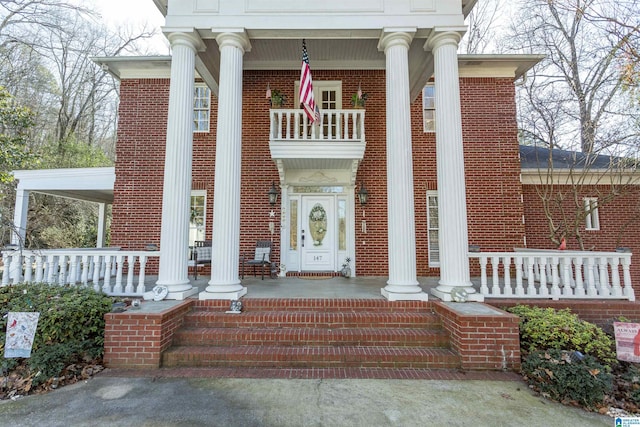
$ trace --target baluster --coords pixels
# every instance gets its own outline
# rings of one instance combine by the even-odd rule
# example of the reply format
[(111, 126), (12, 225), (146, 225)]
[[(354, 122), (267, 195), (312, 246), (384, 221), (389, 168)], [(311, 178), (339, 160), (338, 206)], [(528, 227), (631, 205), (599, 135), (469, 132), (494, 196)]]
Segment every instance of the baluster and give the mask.
[(623, 275), (624, 285), (624, 295), (631, 301), (635, 301), (635, 295), (632, 287), (630, 269), (630, 264), (631, 260), (630, 256), (625, 256), (622, 260)]
[(480, 291), (481, 295), (489, 296), (489, 290), (487, 284), (487, 257), (485, 256), (480, 256), (479, 260), (480, 264), (481, 272), (481, 284)]
[(69, 258), (70, 265), (69, 266), (69, 273), (66, 282), (70, 284), (74, 284), (77, 282), (78, 270), (78, 256), (76, 255), (71, 255)]
[(129, 295), (133, 294), (134, 292), (133, 280), (134, 278), (134, 256), (132, 255), (128, 255), (127, 260), (127, 281), (125, 289), (125, 293)]
[(23, 257), (21, 253), (16, 251), (13, 254), (9, 270), (10, 268), (9, 275), (13, 284), (19, 284), (22, 280), (22, 263)]
[(116, 264), (117, 268), (116, 273), (116, 279), (115, 283), (114, 290), (113, 289), (114, 294), (122, 294), (123, 292), (122, 281), (123, 271), (124, 257), (121, 255), (117, 255), (116, 258)]
[(570, 258), (563, 256), (560, 260), (562, 272), (562, 280), (561, 280), (563, 288), (562, 289), (562, 295), (569, 296), (573, 295), (573, 291), (571, 287), (571, 271), (570, 273), (571, 262)]
[(104, 273), (103, 284), (102, 289), (105, 294), (112, 295), (110, 280), (111, 278), (111, 273), (112, 255), (105, 255), (103, 264), (105, 269)]
[(60, 255), (58, 259), (59, 261), (59, 270), (58, 283), (59, 285), (63, 285), (66, 283), (68, 267), (68, 263), (67, 256), (65, 255)]
[(535, 277), (534, 273), (535, 257), (529, 256), (527, 259), (527, 280), (528, 284), (527, 289), (527, 295), (536, 295), (537, 293), (535, 286)]
[(352, 133), (352, 140), (357, 140), (357, 127), (358, 129), (357, 123), (357, 119), (358, 117), (357, 112), (353, 112), (355, 113), (352, 113), (352, 128), (353, 126)]
[(84, 286), (88, 286), (89, 270), (89, 265), (88, 261), (89, 259), (88, 255), (83, 255), (82, 258), (82, 275), (80, 281)]
[(311, 132), (311, 140), (315, 140), (318, 139), (317, 134), (317, 128), (316, 123), (314, 120), (313, 122), (309, 122), (309, 124)]
[(25, 265), (25, 274), (24, 279), (25, 283), (32, 283), (33, 273), (33, 254), (30, 253), (25, 255), (24, 259)]
[(349, 119), (350, 113), (346, 112), (345, 112), (343, 116), (344, 124), (344, 133), (343, 138), (346, 140), (348, 140), (349, 134)]
[(492, 258), (492, 289), (491, 294), (495, 296), (499, 296), (501, 293), (499, 285), (499, 257), (495, 256), (493, 257)]
[(611, 290), (608, 271), (608, 261), (606, 257), (600, 257), (599, 260), (600, 289), (600, 296), (607, 296), (611, 295)]
[(92, 275), (93, 287), (96, 292), (101, 291), (99, 282), (100, 280), (100, 274), (101, 266), (103, 261), (103, 257), (99, 256), (92, 256), (91, 265), (92, 265), (93, 273)]
[[(329, 118), (330, 114), (326, 114), (322, 113), (321, 115), (320, 113), (320, 118), (318, 126), (317, 125), (318, 129), (319, 136), (318, 134), (318, 139), (324, 139), (325, 135), (324, 134), (324, 124), (327, 123)], [(314, 124), (314, 128), (316, 127)]]
[(612, 295), (617, 297), (622, 296), (622, 289), (620, 284), (619, 267), (619, 258), (615, 256), (611, 258), (611, 271)]
[(538, 257), (539, 285), (539, 292), (540, 296), (545, 296), (545, 297), (549, 295), (549, 291), (547, 285), (547, 277), (548, 279), (547, 270), (547, 257)]
[(44, 264), (43, 256), (41, 255), (36, 255), (36, 261), (35, 259), (36, 266), (36, 270), (35, 279), (36, 283), (41, 283), (43, 282), (44, 272), (44, 268), (43, 264)]
[(10, 261), (10, 257), (8, 253), (3, 251), (2, 256), (3, 264), (4, 268), (2, 278), (2, 286), (7, 286), (9, 283)]
[(557, 299), (561, 295), (561, 291), (559, 286), (560, 280), (558, 272), (559, 257), (555, 256), (551, 258), (551, 278), (552, 282), (551, 293), (553, 299)]
[(141, 255), (139, 258), (139, 280), (137, 290), (136, 294), (140, 295), (144, 294), (146, 290), (145, 285), (145, 270), (147, 259), (146, 255)]
[(282, 132), (283, 128), (282, 124), (283, 118), (283, 114), (280, 110), (275, 113), (277, 121), (277, 128), (276, 130), (277, 134), (276, 134), (274, 139), (277, 140), (281, 140), (282, 138)]
[(343, 113), (339, 111), (337, 112), (336, 113), (336, 138), (338, 139), (342, 139), (342, 132), (341, 128), (342, 120)]
[(365, 139), (365, 129), (364, 124), (365, 114), (365, 110), (362, 110), (359, 112), (360, 116), (360, 122), (361, 124), (359, 133), (360, 141), (364, 141)]
[(586, 296), (586, 291), (584, 287), (583, 276), (582, 267), (583, 269), (583, 259), (580, 255), (574, 258), (574, 265), (575, 285), (575, 289), (574, 291), (576, 296)]
[(523, 257), (519, 256), (514, 257), (514, 261), (516, 276), (516, 283), (515, 296), (524, 296), (525, 294), (523, 284)]
[(55, 272), (57, 264), (56, 262), (57, 256), (53, 255), (48, 255), (47, 264), (47, 274), (48, 272), (46, 283), (50, 284), (54, 284), (55, 282)]
[(504, 295), (513, 295), (513, 290), (511, 286), (510, 268), (511, 262), (511, 258), (510, 256), (506, 256), (504, 257), (503, 257), (504, 279)]
[(291, 124), (292, 118), (292, 114), (290, 111), (286, 113), (286, 134), (285, 138), (289, 140), (290, 139), (292, 138), (292, 133)]
[(598, 295), (598, 291), (596, 287), (595, 272), (595, 259), (592, 257), (587, 257), (587, 295), (594, 297)]

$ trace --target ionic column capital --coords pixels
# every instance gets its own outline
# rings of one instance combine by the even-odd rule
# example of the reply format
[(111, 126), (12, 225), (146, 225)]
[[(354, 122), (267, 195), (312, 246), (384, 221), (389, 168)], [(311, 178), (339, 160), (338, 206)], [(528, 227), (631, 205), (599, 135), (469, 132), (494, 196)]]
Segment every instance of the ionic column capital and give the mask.
[(408, 49), (414, 37), (416, 29), (414, 28), (385, 28), (383, 31), (378, 44), (378, 50), (386, 53), (389, 48), (396, 46), (401, 46)]
[(435, 28), (428, 39), (423, 48), (428, 51), (433, 51), (440, 47), (447, 45), (455, 46), (456, 50), (462, 37), (466, 31), (466, 27), (456, 27), (452, 28)]
[(166, 28), (163, 30), (170, 43), (172, 49), (174, 49), (178, 46), (184, 46), (189, 48), (195, 52), (206, 50), (206, 47), (202, 39), (194, 28), (183, 28), (179, 29), (175, 28), (174, 29)]
[(216, 41), (219, 46), (220, 51), (225, 47), (233, 47), (241, 50), (242, 54), (251, 51), (251, 45), (250, 40), (244, 29), (234, 30), (227, 30), (220, 32), (216, 32), (214, 28), (214, 33)]

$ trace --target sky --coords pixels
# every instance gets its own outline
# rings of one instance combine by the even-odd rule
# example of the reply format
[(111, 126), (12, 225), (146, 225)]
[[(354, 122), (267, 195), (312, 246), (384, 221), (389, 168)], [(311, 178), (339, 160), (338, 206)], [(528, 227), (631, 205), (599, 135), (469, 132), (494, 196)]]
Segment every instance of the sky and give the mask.
[(157, 8), (152, 0), (84, 0), (82, 3), (100, 13), (105, 23), (111, 27), (124, 26), (131, 26), (134, 28), (141, 28), (144, 24), (148, 24), (148, 28), (158, 30), (158, 34), (153, 39), (148, 41), (149, 53), (164, 54), (168, 54), (168, 44), (165, 37), (159, 32), (159, 28), (164, 24), (164, 18)]

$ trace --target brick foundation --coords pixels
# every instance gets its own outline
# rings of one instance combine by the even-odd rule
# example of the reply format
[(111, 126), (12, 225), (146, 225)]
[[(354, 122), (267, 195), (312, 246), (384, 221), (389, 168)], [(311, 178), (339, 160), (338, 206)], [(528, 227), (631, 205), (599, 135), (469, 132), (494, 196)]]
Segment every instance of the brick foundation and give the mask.
[(460, 355), (462, 368), (472, 370), (512, 370), (516, 371), (520, 369), (519, 317), (502, 311), (498, 314), (463, 314), (441, 302), (434, 302), (435, 312), (442, 318), (443, 325), (450, 335), (452, 349)]
[(107, 368), (128, 368), (145, 369), (160, 368), (161, 354), (172, 344), (174, 332), (182, 325), (184, 316), (190, 311), (193, 303), (192, 301), (185, 301), (173, 307), (159, 313), (152, 313), (138, 312), (131, 310), (121, 313), (106, 313), (105, 322), (104, 363)]

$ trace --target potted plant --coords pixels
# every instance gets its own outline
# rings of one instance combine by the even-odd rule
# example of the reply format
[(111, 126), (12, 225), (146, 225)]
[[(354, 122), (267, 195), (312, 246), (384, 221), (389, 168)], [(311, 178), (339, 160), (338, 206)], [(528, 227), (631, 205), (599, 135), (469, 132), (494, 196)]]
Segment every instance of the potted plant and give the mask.
[(277, 89), (273, 89), (271, 92), (271, 106), (274, 108), (278, 108), (283, 107), (286, 102), (286, 95), (284, 95), (281, 91)]
[(368, 93), (366, 93), (357, 92), (352, 95), (351, 100), (351, 105), (356, 108), (363, 108), (365, 107), (365, 103), (368, 97)]

